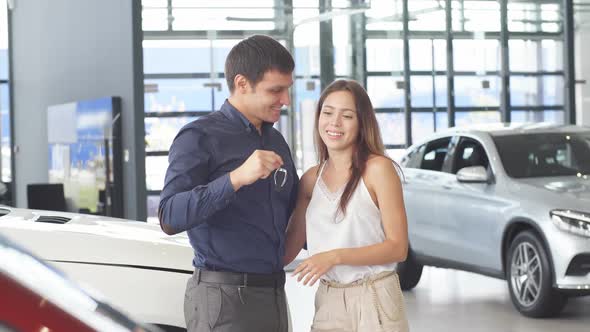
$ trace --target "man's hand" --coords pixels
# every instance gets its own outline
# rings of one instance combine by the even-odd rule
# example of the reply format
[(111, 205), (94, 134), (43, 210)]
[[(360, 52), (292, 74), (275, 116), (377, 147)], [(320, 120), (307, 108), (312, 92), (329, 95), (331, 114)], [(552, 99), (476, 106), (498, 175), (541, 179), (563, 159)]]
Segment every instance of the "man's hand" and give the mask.
[(283, 165), (283, 161), (281, 157), (273, 151), (261, 150), (255, 150), (249, 158), (239, 167), (230, 173), (230, 178), (235, 191), (239, 189), (243, 186), (251, 184), (260, 179), (265, 179), (276, 169)]

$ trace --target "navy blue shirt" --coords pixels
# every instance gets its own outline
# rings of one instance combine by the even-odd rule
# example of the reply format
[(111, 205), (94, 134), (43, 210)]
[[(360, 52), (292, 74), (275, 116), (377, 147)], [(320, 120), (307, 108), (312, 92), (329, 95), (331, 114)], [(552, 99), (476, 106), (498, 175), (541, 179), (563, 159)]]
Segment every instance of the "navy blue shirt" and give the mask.
[[(282, 260), (285, 250), (285, 232), (289, 217), (295, 206), (298, 178), (289, 148), (282, 135), (269, 123), (263, 123), (260, 134), (246, 118), (226, 100), (220, 111), (202, 117), (184, 126), (175, 137), (169, 152), (169, 166), (166, 173), (164, 188), (161, 193), (160, 212), (161, 223), (168, 225), (178, 232), (187, 231), (195, 256), (193, 263), (195, 267), (212, 270), (259, 273), (271, 273), (283, 270)], [(274, 172), (266, 179), (260, 179), (252, 184), (244, 186), (235, 192), (230, 180), (229, 173), (242, 165), (255, 150), (271, 150), (280, 155), (287, 171), (287, 179), (281, 190), (276, 190)], [(277, 180), (281, 181), (282, 174), (277, 174)]]

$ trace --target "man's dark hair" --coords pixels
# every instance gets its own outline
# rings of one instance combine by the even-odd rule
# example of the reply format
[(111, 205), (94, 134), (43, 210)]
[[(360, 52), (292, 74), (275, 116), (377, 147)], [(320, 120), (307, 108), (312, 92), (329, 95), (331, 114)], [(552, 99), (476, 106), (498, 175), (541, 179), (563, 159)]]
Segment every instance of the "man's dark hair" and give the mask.
[(239, 74), (245, 76), (250, 83), (254, 86), (261, 81), (265, 73), (270, 70), (276, 70), (287, 75), (294, 71), (294, 61), (288, 50), (276, 40), (268, 36), (262, 35), (254, 35), (241, 41), (232, 48), (227, 57), (225, 64), (225, 75), (230, 92), (233, 93), (235, 87), (234, 82), (235, 76)]

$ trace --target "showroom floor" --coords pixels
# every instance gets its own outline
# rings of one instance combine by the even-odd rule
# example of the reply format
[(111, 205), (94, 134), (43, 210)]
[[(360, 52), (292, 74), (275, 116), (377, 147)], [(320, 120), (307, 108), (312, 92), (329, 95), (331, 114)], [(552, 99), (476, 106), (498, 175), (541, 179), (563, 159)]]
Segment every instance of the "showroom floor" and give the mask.
[[(531, 319), (520, 315), (513, 307), (504, 281), (465, 272), (434, 268), (425, 268), (421, 281), (414, 290), (404, 293), (411, 332), (452, 331), (494, 331), (535, 332), (539, 331), (586, 332), (590, 331), (590, 297), (572, 298), (559, 318), (547, 319)], [(316, 287), (304, 287), (296, 283), (295, 279), (288, 276), (286, 289), (291, 312), (294, 332), (308, 332), (313, 316), (314, 295)]]

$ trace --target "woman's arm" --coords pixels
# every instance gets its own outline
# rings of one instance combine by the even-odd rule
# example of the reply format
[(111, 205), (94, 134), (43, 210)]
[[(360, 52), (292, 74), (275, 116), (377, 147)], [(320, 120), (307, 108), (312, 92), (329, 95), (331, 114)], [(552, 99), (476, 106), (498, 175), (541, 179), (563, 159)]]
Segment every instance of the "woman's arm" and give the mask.
[(368, 161), (364, 179), (374, 201), (381, 211), (382, 223), (386, 239), (383, 242), (367, 246), (355, 248), (340, 248), (317, 254), (302, 262), (294, 271), (293, 275), (299, 274), (299, 281), (305, 277), (304, 284), (314, 285), (315, 281), (335, 265), (355, 265), (359, 266), (384, 264), (403, 261), (407, 258), (408, 246), (407, 223), (401, 182), (393, 163), (385, 157), (378, 156), (372, 158)]
[(304, 246), (306, 239), (306, 226), (305, 215), (317, 177), (317, 166), (309, 169), (302, 177), (299, 183), (300, 187), (298, 193), (296, 206), (290, 218), (286, 233), (285, 255), (283, 259), (284, 265), (287, 265), (294, 260)]

